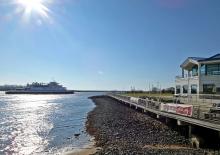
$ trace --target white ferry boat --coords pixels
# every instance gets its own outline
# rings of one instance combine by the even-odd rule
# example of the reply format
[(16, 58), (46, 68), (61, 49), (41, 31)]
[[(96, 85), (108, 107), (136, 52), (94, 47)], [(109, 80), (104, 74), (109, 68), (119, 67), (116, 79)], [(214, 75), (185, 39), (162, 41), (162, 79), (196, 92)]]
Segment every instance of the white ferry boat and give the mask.
[(68, 90), (64, 87), (58, 83), (56, 82), (51, 82), (47, 84), (35, 82), (31, 84), (27, 84), (27, 86), (21, 89), (12, 90), (4, 92), (7, 94), (74, 94), (74, 91), (72, 90)]

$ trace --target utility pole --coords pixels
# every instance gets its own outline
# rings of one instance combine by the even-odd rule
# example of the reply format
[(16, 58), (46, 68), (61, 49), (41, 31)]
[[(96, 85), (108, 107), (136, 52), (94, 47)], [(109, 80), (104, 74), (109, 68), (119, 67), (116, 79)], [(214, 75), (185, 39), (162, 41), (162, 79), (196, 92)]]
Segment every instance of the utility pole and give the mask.
[(160, 85), (160, 102), (161, 100), (161, 83)]

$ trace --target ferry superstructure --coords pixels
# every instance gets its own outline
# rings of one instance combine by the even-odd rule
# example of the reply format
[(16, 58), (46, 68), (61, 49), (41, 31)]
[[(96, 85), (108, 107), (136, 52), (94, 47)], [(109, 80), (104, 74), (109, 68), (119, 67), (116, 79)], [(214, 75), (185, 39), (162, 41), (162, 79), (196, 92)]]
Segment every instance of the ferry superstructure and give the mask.
[(31, 84), (27, 84), (26, 87), (25, 87), (21, 89), (12, 90), (4, 92), (7, 94), (74, 94), (74, 91), (72, 90), (67, 90), (66, 87), (64, 87), (58, 83), (56, 82), (51, 82), (47, 84), (35, 82)]

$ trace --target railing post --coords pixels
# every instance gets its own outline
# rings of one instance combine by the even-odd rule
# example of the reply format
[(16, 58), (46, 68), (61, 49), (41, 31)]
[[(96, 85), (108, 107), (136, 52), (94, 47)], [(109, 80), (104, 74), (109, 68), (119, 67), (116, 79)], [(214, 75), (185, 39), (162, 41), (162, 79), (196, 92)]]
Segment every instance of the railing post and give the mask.
[(189, 139), (192, 138), (192, 126), (190, 125), (188, 125), (188, 137)]
[(196, 95), (196, 103), (198, 103), (198, 97), (200, 96)]
[(198, 109), (197, 117), (199, 120), (200, 116), (200, 106), (199, 104)]

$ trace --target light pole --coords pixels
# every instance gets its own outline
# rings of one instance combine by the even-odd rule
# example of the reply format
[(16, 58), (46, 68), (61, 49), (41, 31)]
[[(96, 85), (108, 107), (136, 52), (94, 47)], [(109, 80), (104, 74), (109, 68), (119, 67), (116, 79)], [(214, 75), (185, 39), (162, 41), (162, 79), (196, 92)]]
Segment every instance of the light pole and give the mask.
[(161, 100), (161, 92), (162, 94), (161, 89), (161, 83), (160, 86), (160, 102)]

